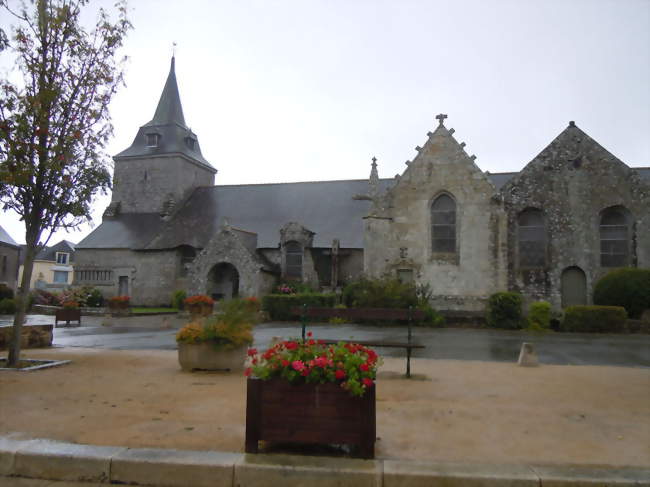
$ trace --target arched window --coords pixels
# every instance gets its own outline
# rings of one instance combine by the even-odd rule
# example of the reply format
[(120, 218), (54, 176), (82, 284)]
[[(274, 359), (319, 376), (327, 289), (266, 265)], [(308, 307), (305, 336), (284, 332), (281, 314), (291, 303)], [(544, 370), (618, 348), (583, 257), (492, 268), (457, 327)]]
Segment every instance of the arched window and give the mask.
[(629, 219), (627, 211), (624, 207), (617, 206), (608, 208), (602, 211), (600, 221), (600, 238), (601, 260), (601, 266), (606, 267), (624, 267), (630, 265), (629, 230)]
[(435, 199), (431, 207), (432, 243), (432, 251), (443, 253), (456, 253), (456, 203), (448, 194), (443, 194)]
[(285, 244), (286, 277), (296, 279), (302, 279), (302, 268), (303, 252), (302, 247), (298, 242), (290, 241)]
[(543, 214), (541, 210), (533, 208), (529, 208), (518, 214), (518, 257), (519, 267), (526, 268), (544, 267), (546, 264), (546, 235)]

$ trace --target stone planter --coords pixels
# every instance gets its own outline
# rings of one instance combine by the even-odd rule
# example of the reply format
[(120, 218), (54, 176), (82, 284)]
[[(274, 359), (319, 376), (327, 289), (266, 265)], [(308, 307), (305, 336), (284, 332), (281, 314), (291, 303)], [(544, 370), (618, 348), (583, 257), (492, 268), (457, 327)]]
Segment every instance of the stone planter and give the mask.
[(356, 455), (363, 458), (374, 458), (374, 446), (376, 435), (375, 386), (367, 390), (363, 397), (353, 397), (337, 383), (292, 385), (281, 379), (264, 380), (249, 378), (247, 382), (246, 435), (245, 452), (250, 453), (258, 453), (258, 440), (266, 441), (327, 444), (342, 444), (353, 445), (357, 447)]
[(230, 350), (217, 350), (212, 343), (178, 343), (178, 357), (181, 367), (184, 371), (201, 370), (243, 371), (246, 357), (247, 347), (245, 346)]

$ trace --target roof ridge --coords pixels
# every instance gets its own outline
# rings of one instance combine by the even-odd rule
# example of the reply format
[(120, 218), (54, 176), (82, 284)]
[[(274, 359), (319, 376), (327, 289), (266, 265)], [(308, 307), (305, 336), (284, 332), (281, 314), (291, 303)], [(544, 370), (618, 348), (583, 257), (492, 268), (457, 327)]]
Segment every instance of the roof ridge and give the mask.
[[(333, 180), (311, 181), (278, 182), (260, 183), (251, 183), (231, 184), (227, 184), (221, 185), (217, 184), (213, 186), (201, 186), (197, 188), (214, 188), (252, 186), (265, 186), (276, 185), (299, 184), (315, 184), (326, 183), (349, 182), (366, 182), (369, 180), (366, 178), (362, 178), (360, 179), (345, 179)], [(380, 181), (393, 181), (393, 178), (380, 178)]]

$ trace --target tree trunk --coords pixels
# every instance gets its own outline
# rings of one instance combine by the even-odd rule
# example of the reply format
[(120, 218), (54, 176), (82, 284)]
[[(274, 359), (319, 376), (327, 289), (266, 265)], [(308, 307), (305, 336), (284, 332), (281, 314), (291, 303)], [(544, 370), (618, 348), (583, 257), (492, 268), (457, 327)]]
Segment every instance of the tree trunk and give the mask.
[(22, 334), (22, 329), (26, 314), (28, 304), (30, 288), (30, 284), (36, 252), (36, 244), (27, 244), (21, 284), (18, 290), (17, 299), (17, 308), (13, 325), (13, 334), (12, 341), (9, 348), (8, 361), (8, 367), (17, 367), (20, 359)]

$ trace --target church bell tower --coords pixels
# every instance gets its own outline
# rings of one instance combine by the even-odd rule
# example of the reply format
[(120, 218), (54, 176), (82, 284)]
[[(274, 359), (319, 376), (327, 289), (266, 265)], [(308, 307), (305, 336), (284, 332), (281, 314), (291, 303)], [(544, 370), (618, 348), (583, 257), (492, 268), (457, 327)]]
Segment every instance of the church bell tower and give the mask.
[(214, 177), (217, 171), (202, 156), (197, 136), (188, 127), (185, 122), (175, 74), (175, 58), (172, 57), (170, 70), (156, 109), (153, 119), (140, 128), (131, 146), (114, 157), (115, 165), (112, 200), (105, 213), (105, 218), (121, 213), (157, 213), (164, 217), (169, 215), (178, 204), (196, 187), (214, 185)]

